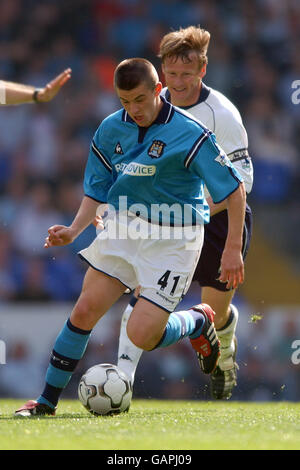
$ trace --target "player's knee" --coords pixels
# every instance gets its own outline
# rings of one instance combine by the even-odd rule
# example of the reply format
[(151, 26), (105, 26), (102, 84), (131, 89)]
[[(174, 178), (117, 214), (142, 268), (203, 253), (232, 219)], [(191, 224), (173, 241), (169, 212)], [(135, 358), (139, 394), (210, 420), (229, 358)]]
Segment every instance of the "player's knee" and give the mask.
[(97, 314), (97, 309), (92, 303), (86, 296), (81, 296), (78, 300), (72, 312), (71, 317), (71, 322), (80, 328), (87, 330), (92, 328), (96, 322)]
[(128, 324), (127, 327), (127, 335), (134, 345), (146, 351), (150, 351), (151, 350), (155, 347), (158, 342), (148, 330), (143, 328), (140, 324), (138, 328), (137, 328), (133, 325)]

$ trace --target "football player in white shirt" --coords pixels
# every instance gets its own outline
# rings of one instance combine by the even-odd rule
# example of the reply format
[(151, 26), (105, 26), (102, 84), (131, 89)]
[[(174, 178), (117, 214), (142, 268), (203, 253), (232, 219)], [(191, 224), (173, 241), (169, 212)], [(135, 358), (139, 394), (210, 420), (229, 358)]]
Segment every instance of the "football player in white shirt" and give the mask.
[(0, 80), (0, 105), (15, 105), (29, 103), (42, 103), (51, 101), (55, 97), (62, 87), (71, 77), (71, 70), (69, 67), (52, 80), (43, 88), (36, 88), (30, 85), (28, 85)]
[[(174, 105), (186, 110), (214, 132), (218, 143), (225, 151), (243, 178), (247, 193), (251, 191), (253, 179), (253, 169), (251, 159), (248, 154), (248, 139), (239, 111), (223, 94), (206, 86), (202, 80), (206, 73), (207, 59), (207, 51), (210, 39), (210, 33), (198, 27), (191, 26), (165, 35), (161, 41), (159, 54), (167, 87), (163, 91), (164, 96)], [(236, 384), (237, 376), (236, 352), (237, 344), (235, 333), (238, 319), (238, 311), (232, 302), (236, 289), (228, 290), (225, 284), (218, 280), (222, 254), (228, 230), (226, 202), (215, 205), (207, 192), (207, 198), (211, 213), (211, 222), (205, 226), (205, 239), (199, 262), (193, 278), (201, 287), (201, 302), (209, 304), (215, 312), (215, 324), (221, 344), (221, 354), (217, 368), (211, 375), (211, 396), (216, 399), (229, 399)], [(127, 336), (126, 329), (127, 322), (138, 295), (136, 291), (122, 317), (118, 355), (118, 366), (125, 371), (133, 383), (135, 373), (142, 351), (130, 342)], [(250, 208), (247, 204), (244, 228), (243, 245), (243, 259), (247, 253), (251, 236), (252, 216)]]

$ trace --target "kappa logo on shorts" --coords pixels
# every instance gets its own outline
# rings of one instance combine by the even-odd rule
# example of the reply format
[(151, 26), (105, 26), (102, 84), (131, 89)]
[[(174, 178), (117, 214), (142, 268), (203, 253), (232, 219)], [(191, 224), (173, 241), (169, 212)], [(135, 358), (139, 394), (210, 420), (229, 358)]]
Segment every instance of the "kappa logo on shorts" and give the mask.
[(164, 148), (166, 145), (165, 143), (159, 140), (154, 140), (152, 144), (148, 150), (148, 155), (152, 158), (159, 158), (162, 156), (164, 149)]

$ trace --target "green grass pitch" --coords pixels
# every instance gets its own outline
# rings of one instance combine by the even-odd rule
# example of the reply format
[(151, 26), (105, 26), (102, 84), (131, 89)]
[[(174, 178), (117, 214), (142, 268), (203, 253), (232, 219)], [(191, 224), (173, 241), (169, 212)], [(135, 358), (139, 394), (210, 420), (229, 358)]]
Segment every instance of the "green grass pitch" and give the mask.
[(89, 414), (77, 400), (61, 400), (55, 417), (28, 418), (15, 418), (12, 413), (25, 401), (4, 399), (0, 403), (0, 450), (158, 450), (217, 450), (224, 449), (243, 450), (300, 449), (300, 404), (284, 402), (268, 403), (172, 401), (134, 400), (128, 413), (107, 417), (95, 417)]

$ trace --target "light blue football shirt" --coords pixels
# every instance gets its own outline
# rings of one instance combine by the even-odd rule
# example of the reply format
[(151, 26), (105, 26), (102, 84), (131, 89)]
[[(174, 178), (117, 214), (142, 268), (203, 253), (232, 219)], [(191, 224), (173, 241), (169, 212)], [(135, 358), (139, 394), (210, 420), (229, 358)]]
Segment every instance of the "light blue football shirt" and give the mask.
[(209, 208), (204, 196), (203, 188), (205, 183), (214, 202), (221, 202), (236, 190), (242, 179), (224, 152), (217, 144), (214, 134), (195, 118), (171, 104), (161, 97), (163, 106), (156, 120), (147, 128), (139, 127), (123, 108), (104, 119), (95, 134), (91, 144), (84, 179), (84, 194), (98, 201), (107, 203), (117, 211), (124, 209), (154, 223), (169, 225), (195, 225), (209, 222)]

